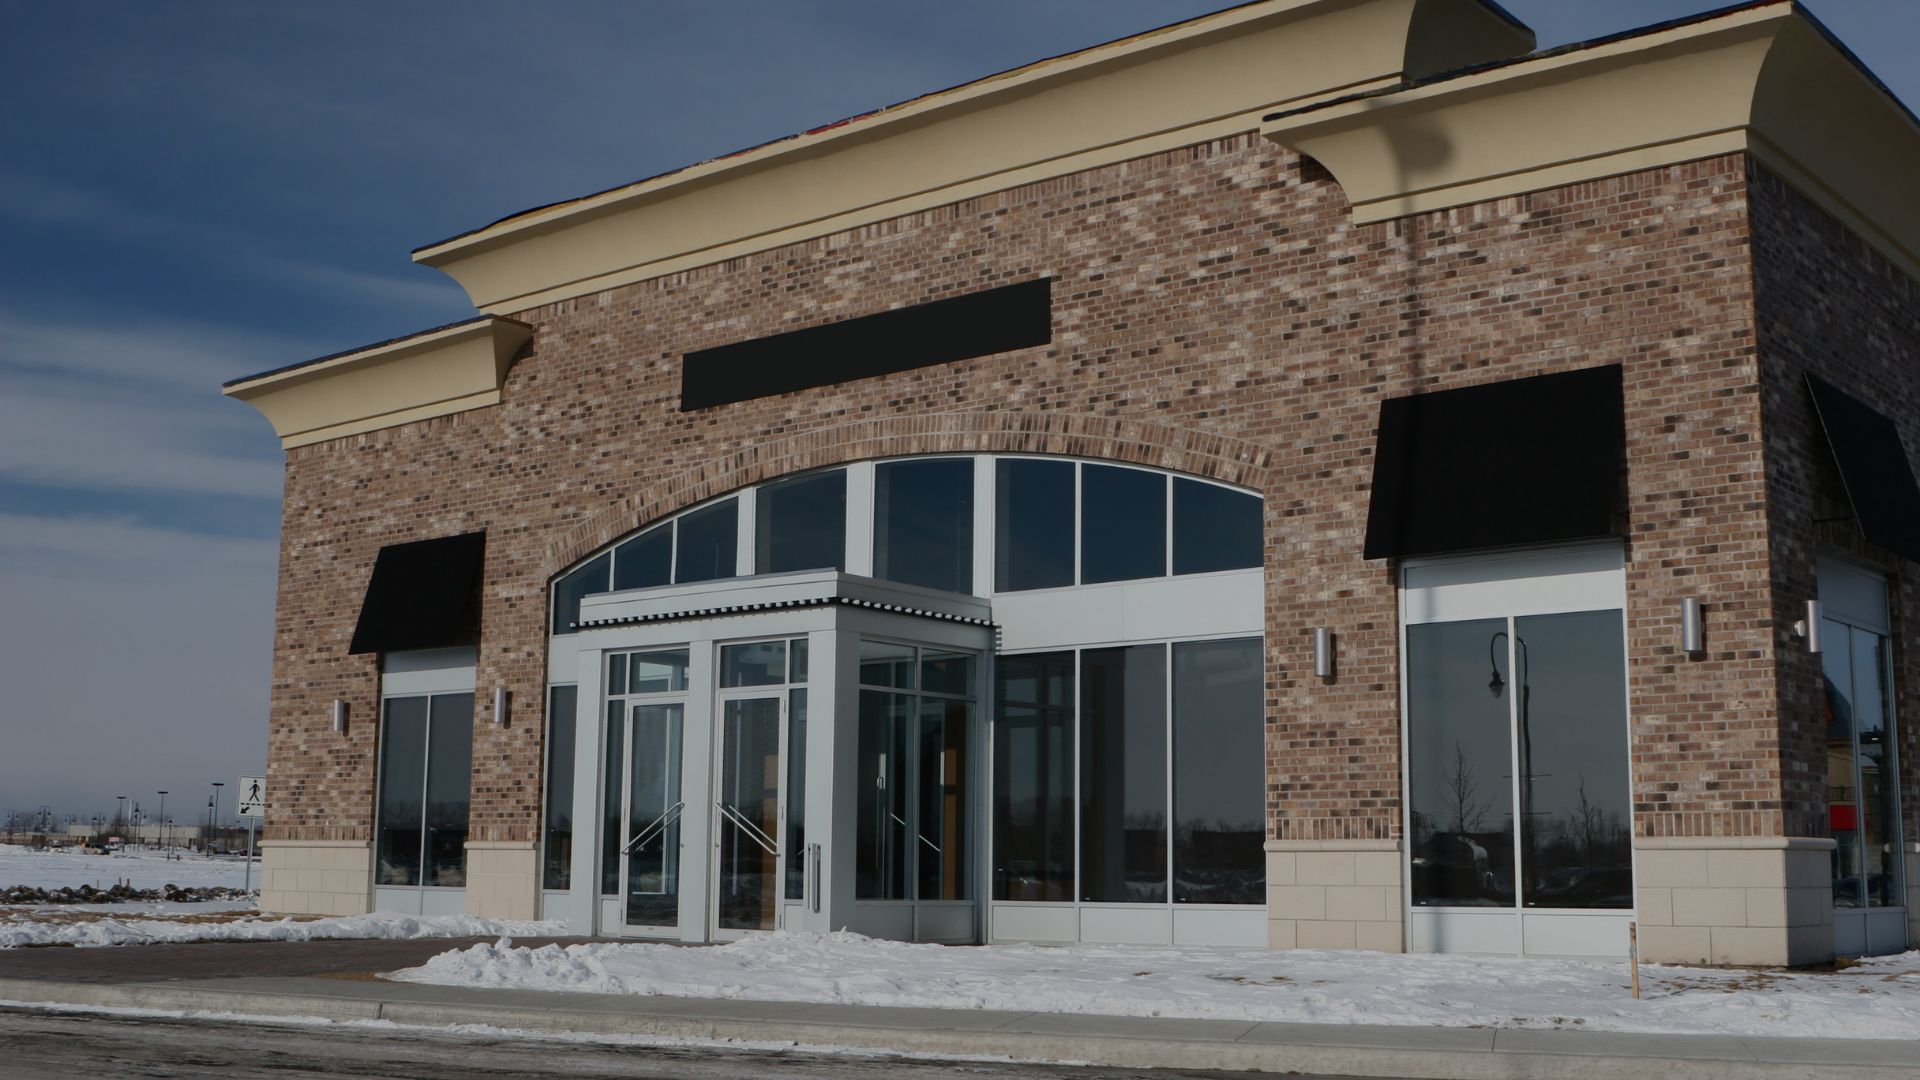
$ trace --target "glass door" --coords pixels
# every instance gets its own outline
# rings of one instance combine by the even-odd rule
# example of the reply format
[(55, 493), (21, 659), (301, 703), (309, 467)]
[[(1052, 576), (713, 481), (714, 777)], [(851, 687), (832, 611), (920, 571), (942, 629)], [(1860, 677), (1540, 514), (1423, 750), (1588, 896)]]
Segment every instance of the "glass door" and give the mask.
[(716, 938), (738, 937), (741, 932), (776, 929), (782, 878), (781, 824), (782, 744), (785, 694), (722, 698), (714, 806), (715, 870), (713, 918)]
[(619, 872), (623, 922), (627, 927), (650, 930), (671, 929), (678, 925), (681, 852), (680, 819), (685, 807), (681, 795), (683, 705), (675, 704), (634, 704), (627, 719), (627, 754)]

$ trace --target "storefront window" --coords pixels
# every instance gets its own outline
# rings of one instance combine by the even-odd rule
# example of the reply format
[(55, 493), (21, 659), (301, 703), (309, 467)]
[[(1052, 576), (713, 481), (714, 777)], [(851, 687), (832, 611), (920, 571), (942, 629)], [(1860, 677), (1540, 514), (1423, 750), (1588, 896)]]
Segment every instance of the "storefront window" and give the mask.
[(1173, 574), (1187, 574), (1251, 568), (1262, 566), (1262, 503), (1256, 496), (1177, 476), (1173, 482)]
[(874, 538), (874, 576), (884, 580), (966, 594), (973, 592), (973, 459), (940, 459), (884, 462), (875, 467)]
[(1081, 803), (1081, 899), (1090, 902), (1158, 903), (1167, 900), (1167, 785), (1166, 648), (1162, 644), (1085, 651), (1081, 653), (1080, 777)]
[(1837, 909), (1901, 906), (1896, 766), (1892, 748), (1887, 637), (1837, 618), (1823, 619), (1828, 817), (1830, 834), (1837, 843), (1833, 855), (1833, 902)]
[(1264, 904), (1264, 807), (1266, 782), (1263, 659), (1258, 638), (1226, 641), (1178, 643), (1173, 646), (1173, 767), (1174, 785), (1173, 880), (1176, 903)]
[(614, 551), (613, 587), (617, 590), (658, 586), (671, 583), (672, 578), (674, 526), (670, 523), (655, 527), (620, 545)]
[(1511, 728), (1508, 701), (1490, 692), (1490, 671), (1510, 683), (1504, 619), (1408, 626), (1406, 649), (1408, 754), (1412, 841), (1412, 902), (1416, 905), (1473, 906), (1511, 906), (1515, 898)]
[(840, 469), (771, 483), (758, 489), (755, 513), (756, 573), (845, 568), (846, 472)]
[(996, 474), (995, 537), (996, 591), (1002, 592), (1068, 586), (1075, 584), (1075, 464), (1071, 462), (1013, 458), (998, 460)]
[(737, 572), (738, 520), (738, 500), (730, 499), (718, 504), (687, 514), (677, 521), (677, 542), (675, 558), (675, 580), (678, 584), (734, 577)]
[(1074, 898), (1074, 654), (1062, 653), (1000, 657), (996, 665), (998, 710), (994, 744), (993, 797), (995, 880), (995, 900), (1071, 902)]
[(1143, 470), (1100, 465), (1087, 465), (1082, 467), (1081, 488), (1082, 583), (1094, 583), (1164, 576), (1167, 571), (1166, 547), (1167, 475)]
[(376, 855), (376, 884), (463, 887), (470, 800), (472, 693), (391, 698), (385, 703), (378, 799), (380, 817)]
[(856, 897), (871, 900), (958, 900), (970, 898), (968, 790), (975, 656), (875, 641), (862, 642), (858, 774)]
[(595, 558), (559, 579), (554, 586), (552, 634), (569, 634), (575, 632), (571, 624), (578, 620), (582, 600), (587, 596), (609, 591), (612, 557), (611, 553)]
[(549, 695), (543, 848), (543, 889), (566, 890), (570, 887), (573, 783), (576, 752), (575, 742), (577, 687), (569, 685), (552, 687)]

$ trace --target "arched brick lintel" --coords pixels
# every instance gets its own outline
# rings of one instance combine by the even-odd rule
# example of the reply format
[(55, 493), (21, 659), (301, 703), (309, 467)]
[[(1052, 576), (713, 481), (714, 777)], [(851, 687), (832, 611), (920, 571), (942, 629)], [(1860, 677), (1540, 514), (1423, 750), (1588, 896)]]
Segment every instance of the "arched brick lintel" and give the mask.
[(546, 569), (549, 576), (563, 571), (593, 551), (654, 520), (743, 487), (796, 472), (871, 459), (941, 453), (1033, 453), (1121, 461), (1207, 478), (1265, 492), (1273, 453), (1263, 446), (1238, 438), (1128, 419), (1063, 413), (969, 412), (874, 418), (825, 427), (762, 444), (754, 444), (680, 472), (616, 502), (574, 526), (547, 547)]

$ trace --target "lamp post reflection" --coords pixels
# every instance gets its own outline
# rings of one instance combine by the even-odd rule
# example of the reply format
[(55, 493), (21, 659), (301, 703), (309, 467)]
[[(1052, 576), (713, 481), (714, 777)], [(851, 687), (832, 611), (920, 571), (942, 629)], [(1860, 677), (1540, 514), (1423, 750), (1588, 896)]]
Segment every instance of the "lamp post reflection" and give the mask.
[[(1518, 722), (1520, 745), (1519, 832), (1523, 847), (1518, 877), (1525, 882), (1522, 904), (1535, 892), (1535, 883), (1525, 878), (1534, 860), (1530, 858), (1533, 840), (1534, 786), (1535, 774), (1532, 767), (1530, 719), (1530, 662), (1525, 639), (1513, 634), (1511, 640), (1517, 651), (1519, 681)], [(1492, 671), (1488, 689), (1496, 698), (1500, 697), (1506, 684), (1499, 671), (1497, 647), (1500, 640), (1509, 637), (1508, 631), (1500, 630), (1489, 639), (1489, 660)]]

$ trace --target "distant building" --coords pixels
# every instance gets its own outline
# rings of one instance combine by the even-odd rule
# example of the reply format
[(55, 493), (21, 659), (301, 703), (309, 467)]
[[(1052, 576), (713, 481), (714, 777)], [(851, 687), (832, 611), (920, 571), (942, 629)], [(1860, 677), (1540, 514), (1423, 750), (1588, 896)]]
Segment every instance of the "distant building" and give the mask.
[(1920, 126), (1795, 3), (1761, 2), (1545, 53), (1511, 16), (1476, 0), (1266, 0), (1004, 73), (641, 182), (527, 211), (414, 252), (468, 289), (477, 319), (228, 383), (275, 424), (287, 456), (272, 706), (264, 905), (283, 912), (444, 911), (565, 919), (577, 932), (704, 941), (783, 926), (935, 941), (1154, 942), (1622, 956), (1631, 920), (1655, 960), (1800, 964), (1920, 942), (1914, 775), (1920, 506), (1909, 449), (1920, 436)]

